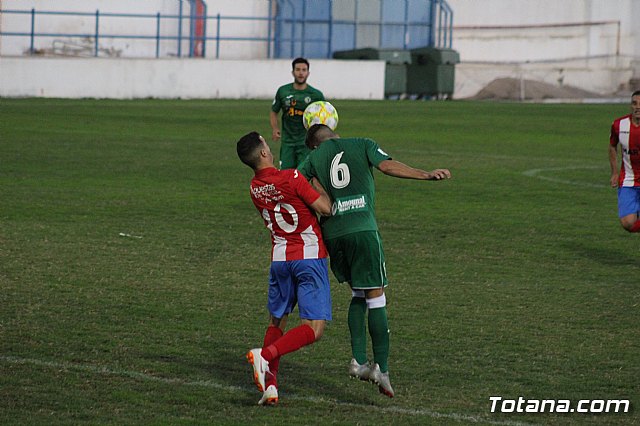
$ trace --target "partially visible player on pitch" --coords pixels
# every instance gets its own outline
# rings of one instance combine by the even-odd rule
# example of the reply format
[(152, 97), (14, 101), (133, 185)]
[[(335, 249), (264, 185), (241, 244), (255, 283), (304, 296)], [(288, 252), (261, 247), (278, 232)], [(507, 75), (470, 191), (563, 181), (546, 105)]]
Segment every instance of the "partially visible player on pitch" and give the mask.
[[(395, 396), (388, 374), (389, 334), (385, 291), (387, 280), (384, 253), (375, 215), (375, 188), (372, 168), (376, 167), (386, 175), (400, 178), (426, 180), (440, 180), (450, 178), (451, 174), (446, 168), (427, 171), (413, 168), (392, 159), (370, 138), (341, 138), (326, 125), (313, 125), (308, 132), (305, 143), (312, 151), (298, 169), (308, 178), (317, 178), (333, 200), (333, 216), (321, 222), (323, 235), (330, 255), (332, 270), (339, 282), (348, 282), (352, 290), (352, 297), (348, 313), (348, 319), (353, 357), (349, 367), (349, 374), (353, 377), (370, 381), (378, 385), (380, 392), (390, 397)], [(367, 323), (373, 347), (373, 364), (369, 363), (367, 355)]]
[[(273, 141), (281, 141), (279, 158), (281, 169), (293, 169), (307, 156), (309, 151), (305, 144), (306, 129), (303, 124), (302, 117), (304, 111), (308, 105), (316, 101), (325, 100), (322, 92), (307, 83), (310, 65), (306, 58), (295, 58), (292, 63), (292, 74), (294, 78), (293, 82), (279, 87), (271, 105), (270, 120)], [(282, 110), (281, 129), (278, 122), (278, 114)]]
[[(262, 348), (251, 349), (247, 354), (247, 361), (253, 365), (255, 383), (263, 395), (258, 405), (275, 405), (278, 401), (277, 375), (280, 357), (312, 343), (321, 338), (327, 321), (332, 319), (330, 288), (327, 261), (327, 253), (315, 212), (324, 215), (331, 214), (331, 202), (322, 188), (318, 187), (319, 192), (296, 170), (277, 170), (273, 163), (273, 156), (267, 143), (257, 132), (251, 132), (237, 141), (237, 153), (241, 161), (253, 169), (255, 174), (250, 185), (250, 192), (253, 203), (264, 220), (265, 226), (271, 231), (272, 245), (272, 260), (270, 270), (267, 308), (270, 314), (269, 326), (266, 331)], [(302, 324), (284, 333), (287, 317), (297, 304)]]
[[(623, 228), (629, 232), (640, 232), (640, 108), (640, 90), (634, 92), (631, 96), (631, 113), (615, 120), (611, 126), (609, 149), (609, 161), (611, 170), (610, 185), (618, 190), (618, 207), (620, 222)], [(621, 147), (622, 157), (620, 170), (617, 165), (618, 157), (618, 146)]]

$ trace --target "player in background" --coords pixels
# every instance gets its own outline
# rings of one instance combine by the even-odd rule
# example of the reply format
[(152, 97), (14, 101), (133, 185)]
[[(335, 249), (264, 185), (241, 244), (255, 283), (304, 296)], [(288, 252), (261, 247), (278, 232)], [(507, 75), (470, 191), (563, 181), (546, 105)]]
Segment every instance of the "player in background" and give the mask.
[[(292, 63), (292, 74), (294, 78), (293, 82), (279, 87), (271, 105), (270, 120), (273, 141), (281, 141), (279, 160), (281, 169), (291, 169), (296, 167), (307, 155), (309, 151), (305, 144), (306, 129), (303, 124), (302, 117), (304, 111), (308, 105), (316, 101), (324, 100), (323, 93), (308, 84), (307, 80), (310, 73), (308, 60), (304, 58), (295, 58)], [(278, 114), (282, 110), (282, 129), (280, 129), (278, 121)]]
[[(272, 260), (270, 270), (267, 308), (270, 314), (269, 324), (265, 334), (262, 348), (252, 349), (247, 354), (247, 359), (254, 367), (254, 381), (263, 395), (258, 405), (273, 405), (278, 402), (277, 377), (280, 357), (321, 339), (327, 321), (331, 319), (332, 311), (326, 249), (315, 212), (328, 216), (331, 211), (331, 202), (322, 188), (320, 193), (296, 170), (277, 170), (273, 163), (273, 156), (267, 143), (257, 132), (251, 132), (237, 141), (237, 153), (242, 162), (255, 170), (250, 186), (250, 192), (253, 203), (264, 220), (265, 226), (271, 231), (272, 245)], [(286, 319), (298, 304), (301, 324), (285, 333)]]
[[(639, 216), (640, 208), (640, 89), (631, 95), (631, 113), (615, 120), (612, 125), (610, 134), (609, 157), (611, 172), (610, 182), (611, 186), (618, 189), (618, 209), (620, 221), (623, 228), (629, 232), (640, 232), (640, 220)], [(622, 157), (620, 170), (617, 165), (618, 157), (618, 146), (621, 147)]]
[[(333, 201), (333, 217), (321, 220), (322, 231), (331, 261), (331, 269), (339, 282), (348, 282), (352, 291), (352, 297), (348, 312), (348, 324), (351, 336), (352, 358), (349, 368), (350, 376), (378, 384), (380, 392), (390, 397), (395, 396), (388, 374), (389, 334), (385, 291), (387, 280), (384, 253), (375, 215), (375, 187), (372, 167), (376, 167), (384, 174), (400, 178), (426, 180), (439, 180), (451, 178), (448, 169), (437, 169), (430, 172), (413, 168), (392, 159), (370, 138), (341, 138), (326, 125), (313, 125), (308, 132), (305, 143), (312, 151), (298, 169), (308, 178), (317, 178)], [(373, 347), (373, 364), (369, 363), (367, 355), (367, 324)]]

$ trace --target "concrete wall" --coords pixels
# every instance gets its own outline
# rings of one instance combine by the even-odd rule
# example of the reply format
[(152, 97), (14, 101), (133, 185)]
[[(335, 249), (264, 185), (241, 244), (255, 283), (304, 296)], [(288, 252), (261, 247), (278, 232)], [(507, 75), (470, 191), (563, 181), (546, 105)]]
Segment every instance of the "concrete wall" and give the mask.
[[(96, 15), (97, 10), (102, 14), (134, 14), (151, 16), (127, 17), (99, 16), (99, 34), (155, 37), (157, 32), (156, 14), (161, 13), (160, 35), (165, 38), (160, 41), (159, 57), (188, 56), (190, 27), (189, 22), (190, 5), (186, 0), (1, 0), (0, 10), (24, 10), (29, 11), (33, 8), (38, 12), (81, 12), (88, 16), (63, 16), (52, 14), (36, 14), (35, 31), (42, 33), (69, 33), (86, 35), (73, 37), (36, 37), (34, 49), (45, 54), (53, 53), (62, 54), (64, 50), (77, 56), (93, 56)], [(256, 17), (265, 19), (225, 19), (220, 22), (220, 35), (226, 37), (266, 38), (268, 33), (269, 2), (265, 0), (207, 0), (207, 16), (213, 17), (219, 14), (224, 17)], [(235, 40), (221, 40), (219, 46), (212, 40), (207, 40), (206, 57), (225, 59), (267, 59), (269, 50), (266, 41)], [(156, 56), (156, 39), (140, 39), (99, 37), (99, 55), (103, 57), (120, 57), (149, 58)], [(31, 27), (31, 16), (27, 14), (0, 13), (0, 28), (4, 32), (29, 32)], [(0, 39), (0, 56), (24, 55), (30, 48), (30, 37), (6, 36)], [(211, 18), (208, 22), (207, 37), (217, 37), (217, 22)], [(179, 16), (183, 17), (181, 27)]]
[[(272, 98), (280, 85), (293, 82), (290, 60), (219, 60), (197, 59), (136, 59), (88, 58), (0, 57), (0, 97), (120, 98), (124, 99), (137, 98)], [(346, 61), (312, 60), (309, 84), (321, 90), (328, 99), (384, 99), (384, 61)]]
[[(603, 95), (630, 90), (630, 80), (640, 77), (640, 43), (635, 42), (640, 38), (640, 27), (636, 24), (640, 18), (640, 0), (490, 0), (447, 0), (454, 11), (453, 49), (459, 50), (462, 62), (456, 69), (456, 84), (454, 97), (461, 98), (472, 96), (494, 79), (504, 77), (538, 80), (557, 85), (571, 85)], [(526, 26), (587, 22), (607, 24), (534, 28), (516, 28)], [(491, 29), (490, 26), (503, 27)]]
[[(571, 85), (603, 95), (628, 92), (640, 78), (640, 34), (640, 0), (447, 0), (454, 11), (453, 48), (459, 51), (462, 63), (456, 66), (455, 98), (471, 97), (494, 79), (505, 77), (542, 81), (556, 85)], [(278, 71), (261, 61), (267, 57), (266, 42), (223, 42), (220, 47), (220, 59), (257, 59), (256, 63), (215, 63), (212, 42), (208, 46), (206, 63), (188, 60), (181, 64), (165, 59), (157, 63), (137, 59), (88, 62), (54, 60), (38, 61), (34, 58), (7, 58), (23, 55), (28, 46), (27, 40), (14, 37), (3, 37), (0, 41), (0, 96), (51, 96), (52, 92), (59, 96), (84, 96), (88, 93), (97, 93), (96, 97), (112, 97), (119, 92), (124, 96), (201, 97), (207, 94), (213, 97), (271, 97), (275, 86), (289, 80), (289, 63), (275, 66)], [(324, 61), (313, 61), (311, 83), (336, 97), (378, 98), (385, 78), (379, 76), (379, 66), (372, 72), (364, 65), (353, 63), (325, 67)], [(180, 2), (176, 0), (12, 0), (1, 0), (2, 9), (26, 9), (74, 11), (128, 13), (150, 13), (177, 14)], [(218, 13), (228, 16), (268, 16), (267, 0), (217, 0), (207, 2), (209, 17)], [(117, 58), (123, 51), (148, 57), (156, 49), (146, 44), (124, 40), (105, 45), (101, 55)], [(237, 21), (231, 27), (240, 36), (258, 37), (267, 35), (265, 24)], [(609, 24), (562, 27), (486, 29), (487, 26), (513, 26), (595, 22), (613, 21)], [(127, 21), (104, 19), (105, 32), (133, 31)], [(5, 32), (25, 25), (14, 16), (0, 14), (0, 28)], [(177, 51), (176, 42), (163, 43), (161, 55), (170, 55)], [(112, 85), (102, 90), (95, 87), (112, 80), (136, 86), (116, 88)], [(77, 20), (77, 26), (87, 32), (93, 31), (91, 18)], [(38, 23), (53, 31), (62, 24), (52, 19)], [(149, 22), (150, 27), (141, 26), (134, 31), (155, 34), (155, 22)], [(163, 25), (163, 35), (177, 34), (177, 26)], [(158, 86), (151, 88), (145, 75), (153, 76)], [(225, 82), (218, 87), (209, 79), (210, 75), (221, 75), (214, 81)], [(40, 48), (53, 46), (53, 40), (43, 39)], [(40, 66), (54, 73), (56, 80), (42, 73)], [(79, 91), (71, 88), (72, 81), (84, 87)], [(184, 13), (188, 13), (187, 3), (183, 1)], [(104, 78), (90, 80), (93, 74)], [(185, 52), (188, 46), (184, 40), (182, 47)], [(78, 67), (85, 71), (78, 76)], [(81, 44), (91, 40), (76, 40)]]

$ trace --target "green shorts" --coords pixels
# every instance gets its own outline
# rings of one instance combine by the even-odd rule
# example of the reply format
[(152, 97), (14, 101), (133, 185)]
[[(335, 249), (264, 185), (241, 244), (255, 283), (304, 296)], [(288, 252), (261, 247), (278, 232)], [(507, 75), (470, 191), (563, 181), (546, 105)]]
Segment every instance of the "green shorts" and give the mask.
[(282, 143), (280, 149), (280, 169), (291, 169), (295, 168), (306, 158), (310, 151), (303, 142), (299, 143)]
[(388, 286), (384, 253), (380, 236), (377, 231), (363, 231), (331, 239), (324, 240), (329, 253), (331, 270), (339, 282), (348, 282), (352, 289), (373, 289)]

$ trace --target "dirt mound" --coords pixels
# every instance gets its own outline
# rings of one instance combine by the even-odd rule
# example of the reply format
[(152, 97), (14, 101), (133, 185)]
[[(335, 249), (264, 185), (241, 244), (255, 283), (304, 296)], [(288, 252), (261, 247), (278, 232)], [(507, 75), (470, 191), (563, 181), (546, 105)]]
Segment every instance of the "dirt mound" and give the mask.
[(478, 100), (529, 100), (538, 101), (546, 99), (569, 99), (592, 98), (600, 98), (601, 95), (574, 87), (570, 86), (555, 86), (547, 83), (531, 80), (523, 80), (512, 78), (500, 78), (491, 82), (474, 96), (467, 99)]

